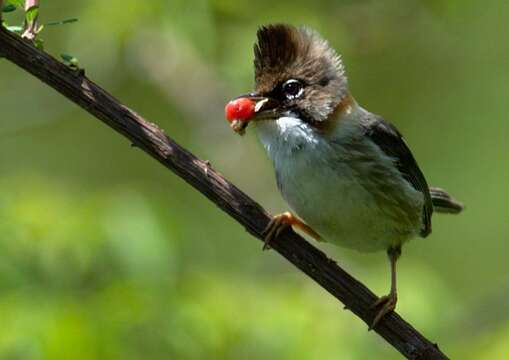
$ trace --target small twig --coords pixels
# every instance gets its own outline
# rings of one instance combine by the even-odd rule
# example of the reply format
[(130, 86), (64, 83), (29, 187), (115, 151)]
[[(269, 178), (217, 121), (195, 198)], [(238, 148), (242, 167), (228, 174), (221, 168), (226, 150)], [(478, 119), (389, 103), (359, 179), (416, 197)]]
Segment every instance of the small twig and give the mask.
[[(95, 117), (126, 137), (132, 143), (182, 178), (245, 227), (247, 231), (257, 238), (263, 241), (263, 231), (271, 219), (269, 215), (262, 207), (202, 161), (168, 137), (155, 125), (149, 122), (117, 100), (103, 89), (87, 78), (69, 68), (49, 55), (4, 29), (0, 29), (0, 52), (4, 57), (38, 78), (87, 111)], [(370, 307), (378, 298), (365, 286), (346, 272), (323, 253), (292, 231), (286, 231), (271, 243), (271, 247), (324, 288), (367, 324), (372, 322), (376, 311)], [(408, 359), (448, 359), (435, 344), (431, 342), (395, 313), (390, 313), (373, 329)]]
[[(33, 20), (34, 21), (26, 22), (25, 23), (25, 29), (21, 37), (31, 41), (34, 41), (37, 35), (38, 27), (38, 22), (37, 20), (38, 16), (37, 14)], [(25, 12), (27, 12), (34, 7), (38, 7), (39, 5), (39, 0), (25, 0)]]

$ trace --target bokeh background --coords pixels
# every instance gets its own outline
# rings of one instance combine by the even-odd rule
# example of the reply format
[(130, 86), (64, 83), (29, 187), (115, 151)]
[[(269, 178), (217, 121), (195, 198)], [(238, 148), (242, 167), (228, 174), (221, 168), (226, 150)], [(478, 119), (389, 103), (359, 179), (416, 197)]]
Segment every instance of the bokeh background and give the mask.
[[(79, 22), (43, 30), (46, 50), (58, 57), (62, 52), (76, 56), (88, 75), (128, 105), (162, 127), (173, 138), (205, 160), (273, 213), (288, 209), (277, 192), (272, 168), (253, 132), (242, 138), (234, 135), (222, 117), (225, 101), (253, 87), (252, 46), (258, 25), (274, 22), (305, 24), (319, 30), (343, 56), (353, 94), (362, 105), (394, 122), (406, 137), (430, 183), (444, 187), (468, 205), (462, 216), (434, 216), (434, 232), (428, 239), (416, 239), (405, 247), (399, 267), (399, 312), (454, 359), (508, 359), (509, 351), (508, 195), (509, 169), (507, 97), (509, 93), (509, 1), (439, 0), (336, 1), (154, 0), (41, 1), (41, 23), (77, 17)], [(340, 304), (274, 252), (261, 252), (261, 244), (196, 191), (88, 114), (6, 60), (0, 60), (0, 359), (400, 359), (397, 353)], [(380, 295), (389, 288), (388, 264), (384, 253), (368, 255), (320, 244), (326, 252)], [(20, 12), (6, 15), (8, 23), (18, 24)]]

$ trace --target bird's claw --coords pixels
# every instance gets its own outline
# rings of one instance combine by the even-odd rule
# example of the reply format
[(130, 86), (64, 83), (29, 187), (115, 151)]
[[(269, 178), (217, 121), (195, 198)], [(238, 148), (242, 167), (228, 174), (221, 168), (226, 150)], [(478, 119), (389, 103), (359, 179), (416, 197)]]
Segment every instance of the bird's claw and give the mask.
[(374, 309), (382, 306), (382, 307), (375, 317), (371, 325), (368, 330), (372, 330), (379, 322), (384, 316), (395, 310), (397, 302), (397, 297), (396, 293), (392, 293), (381, 297), (369, 308)]
[(288, 221), (286, 214), (281, 214), (273, 217), (263, 232), (264, 236), (264, 243), (263, 250), (267, 250), (270, 249), (270, 244), (273, 239), (278, 237), (284, 230), (291, 226)]

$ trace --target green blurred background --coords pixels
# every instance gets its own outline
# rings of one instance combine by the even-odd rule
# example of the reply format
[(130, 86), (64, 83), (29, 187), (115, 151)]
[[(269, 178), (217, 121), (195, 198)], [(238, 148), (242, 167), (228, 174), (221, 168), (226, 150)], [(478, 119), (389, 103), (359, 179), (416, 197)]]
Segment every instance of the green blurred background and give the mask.
[[(77, 57), (89, 76), (125, 103), (166, 130), (167, 134), (205, 160), (273, 213), (288, 209), (277, 192), (272, 168), (252, 132), (243, 138), (234, 135), (222, 117), (226, 100), (253, 87), (252, 46), (258, 25), (273, 22), (304, 24), (318, 29), (343, 56), (353, 94), (362, 105), (394, 122), (405, 135), (430, 183), (444, 187), (468, 205), (462, 216), (435, 216), (432, 237), (414, 240), (404, 248), (399, 270), (399, 313), (455, 359), (507, 359), (509, 355), (508, 195), (509, 123), (506, 112), (509, 89), (509, 1), (454, 0), (322, 1), (171, 0), (41, 1), (41, 22), (77, 17), (79, 23), (44, 29), (45, 49), (53, 54), (69, 53)], [(400, 359), (400, 355), (319, 287), (273, 252), (262, 252), (260, 243), (193, 189), (94, 118), (6, 60), (0, 61), (0, 359)], [(376, 292), (383, 295), (389, 288), (388, 264), (384, 253), (365, 255), (322, 244), (321, 248)], [(19, 22), (20, 12), (5, 16), (10, 23)]]

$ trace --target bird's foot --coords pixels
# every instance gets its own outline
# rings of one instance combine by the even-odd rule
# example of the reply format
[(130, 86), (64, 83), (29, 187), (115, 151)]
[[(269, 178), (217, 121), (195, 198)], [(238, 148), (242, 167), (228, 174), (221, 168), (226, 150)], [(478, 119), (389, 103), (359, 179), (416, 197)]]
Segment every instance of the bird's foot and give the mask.
[(263, 250), (267, 250), (270, 249), (270, 244), (274, 238), (278, 237), (283, 231), (292, 225), (294, 217), (290, 212), (284, 212), (286, 213), (279, 214), (273, 217), (263, 232), (264, 236), (264, 243)]
[(284, 212), (284, 213), (274, 216), (265, 229), (263, 233), (265, 238), (264, 239), (265, 243), (263, 249), (264, 250), (270, 249), (270, 243), (273, 239), (277, 237), (286, 229), (291, 226), (294, 226), (313, 238), (317, 241), (321, 241), (320, 235), (311, 228), (296, 217), (290, 212)]
[(397, 296), (396, 292), (389, 293), (391, 294), (380, 297), (371, 307), (372, 310), (381, 306), (381, 308), (375, 317), (369, 329), (372, 330), (379, 322), (383, 317), (389, 313), (394, 311), (396, 307), (397, 301)]

